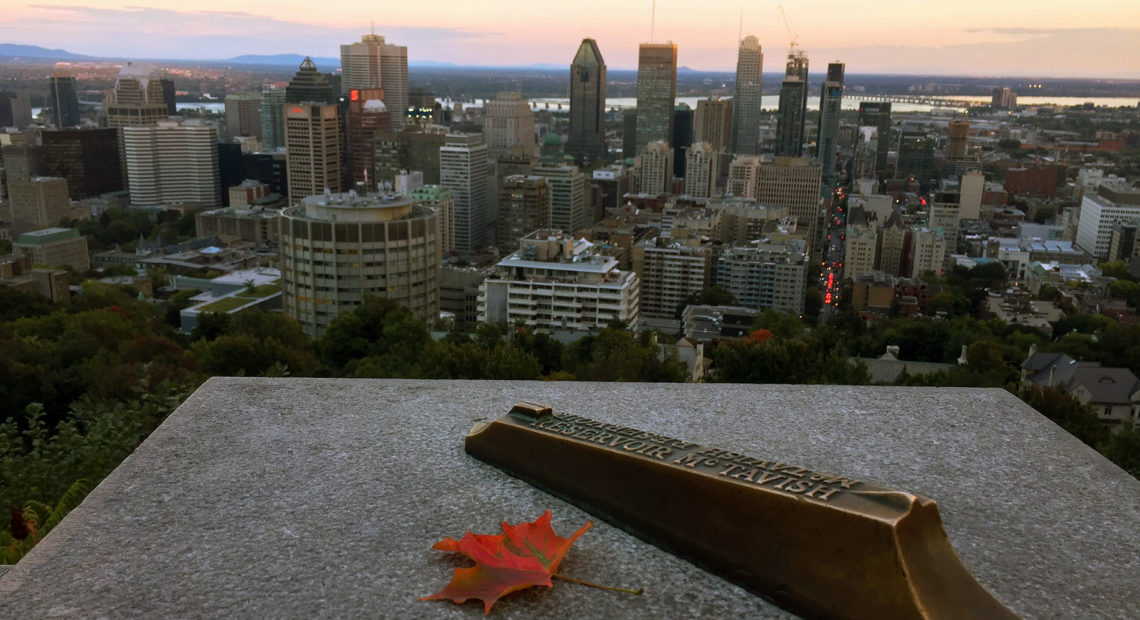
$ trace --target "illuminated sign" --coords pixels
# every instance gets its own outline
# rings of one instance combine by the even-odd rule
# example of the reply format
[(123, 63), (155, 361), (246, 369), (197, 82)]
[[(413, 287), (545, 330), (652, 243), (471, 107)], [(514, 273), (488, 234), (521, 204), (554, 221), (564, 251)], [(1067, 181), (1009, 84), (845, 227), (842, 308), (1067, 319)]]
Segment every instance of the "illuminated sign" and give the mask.
[(355, 89), (351, 89), (353, 90), (350, 90), (350, 101), (354, 102), (359, 100), (359, 90)]

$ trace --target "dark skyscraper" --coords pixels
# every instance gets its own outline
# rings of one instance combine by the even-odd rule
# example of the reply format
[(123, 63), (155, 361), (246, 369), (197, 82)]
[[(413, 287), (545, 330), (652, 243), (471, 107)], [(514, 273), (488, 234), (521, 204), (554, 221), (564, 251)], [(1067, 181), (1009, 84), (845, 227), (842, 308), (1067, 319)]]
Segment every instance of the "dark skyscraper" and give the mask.
[(637, 84), (636, 129), (636, 152), (639, 153), (647, 143), (658, 141), (668, 142), (672, 139), (674, 104), (676, 89), (677, 46), (671, 43), (644, 43), (639, 46), (639, 64)]
[(888, 155), (890, 143), (891, 113), (891, 102), (861, 102), (859, 106), (858, 122), (859, 126), (871, 126), (876, 128), (878, 133), (878, 141), (876, 159), (874, 166), (877, 175), (882, 176), (886, 169)]
[(52, 122), (59, 128), (74, 127), (80, 124), (80, 113), (77, 92), (76, 79), (71, 76), (57, 75), (49, 78), (49, 97)]
[(48, 176), (66, 178), (70, 198), (78, 200), (124, 189), (122, 165), (116, 129), (106, 128), (102, 129), (67, 129), (43, 132), (43, 175)]
[(161, 79), (160, 81), (163, 101), (167, 108), (167, 112), (168, 116), (174, 116), (177, 114), (176, 103), (176, 93), (173, 80), (169, 79)]
[(731, 143), (731, 152), (737, 154), (757, 154), (758, 150), (762, 89), (762, 74), (763, 56), (758, 39), (754, 36), (749, 36), (740, 41), (736, 74), (736, 82), (732, 104), (733, 108)]
[(788, 56), (785, 77), (782, 83), (780, 92), (777, 126), (776, 156), (802, 157), (805, 128), (808, 74), (808, 59), (803, 52), (791, 51)]
[(675, 178), (685, 178), (686, 157), (685, 153), (693, 141), (694, 112), (687, 104), (682, 103), (676, 106), (674, 113), (673, 130), (671, 142), (673, 150), (673, 174)]
[(306, 57), (299, 67), (297, 72), (286, 88), (286, 102), (291, 103), (311, 102), (318, 103), (335, 103), (336, 99), (333, 88), (327, 80), (325, 75), (321, 74), (311, 59)]
[(592, 39), (583, 39), (570, 67), (570, 129), (565, 151), (581, 163), (585, 160), (598, 160), (606, 157), (608, 153), (605, 137), (606, 66), (596, 42)]
[(817, 160), (823, 169), (821, 183), (824, 192), (830, 192), (835, 182), (836, 137), (838, 133), (839, 119), (844, 82), (845, 64), (836, 62), (828, 65), (826, 78), (822, 86), (818, 121)]

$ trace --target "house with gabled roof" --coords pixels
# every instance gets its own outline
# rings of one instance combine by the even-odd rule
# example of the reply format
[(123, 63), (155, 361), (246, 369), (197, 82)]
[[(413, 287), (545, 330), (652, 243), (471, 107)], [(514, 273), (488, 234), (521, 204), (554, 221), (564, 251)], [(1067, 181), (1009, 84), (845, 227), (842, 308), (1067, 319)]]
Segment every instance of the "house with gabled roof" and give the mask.
[(1119, 428), (1126, 420), (1140, 425), (1140, 381), (1129, 368), (1102, 367), (1099, 362), (1081, 362), (1064, 353), (1041, 353), (1033, 346), (1021, 368), (1022, 386), (1052, 387), (1072, 396), (1092, 409), (1103, 424), (1111, 428)]

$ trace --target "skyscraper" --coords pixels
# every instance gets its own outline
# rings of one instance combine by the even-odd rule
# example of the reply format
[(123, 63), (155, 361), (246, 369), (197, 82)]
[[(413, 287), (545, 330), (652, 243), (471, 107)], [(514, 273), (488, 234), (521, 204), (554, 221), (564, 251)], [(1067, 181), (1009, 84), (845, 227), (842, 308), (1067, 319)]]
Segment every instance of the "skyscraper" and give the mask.
[(49, 104), (51, 109), (52, 121), (57, 128), (77, 127), (80, 122), (80, 113), (77, 92), (77, 86), (75, 77), (57, 73), (49, 78)]
[(382, 35), (365, 34), (360, 42), (341, 46), (341, 96), (347, 96), (350, 90), (383, 88), (385, 97), (384, 101), (391, 113), (391, 125), (396, 132), (401, 131), (404, 126), (404, 115), (408, 107), (408, 93), (407, 47), (387, 43)]
[(493, 99), (486, 101), (484, 109), (484, 120), (483, 131), (489, 154), (492, 159), (498, 159), (499, 155), (520, 154), (533, 157), (539, 154), (535, 137), (535, 116), (528, 103), (518, 92), (501, 92)]
[(335, 103), (336, 99), (332, 87), (323, 74), (319, 72), (315, 64), (310, 58), (306, 57), (299, 66), (298, 70), (286, 88), (286, 102), (291, 103), (311, 102), (322, 103)]
[(544, 177), (533, 175), (510, 175), (503, 179), (499, 193), (499, 205), (497, 243), (498, 247), (508, 254), (519, 246), (519, 239), (535, 230), (549, 227), (550, 204), (549, 185)]
[(461, 251), (475, 251), (489, 243), (488, 229), (494, 219), (489, 211), (487, 148), (480, 135), (454, 133), (446, 136), (444, 144), (440, 149), (440, 185), (450, 190), (455, 199), (454, 220), (455, 248)]
[(63, 129), (43, 132), (43, 171), (46, 176), (67, 178), (70, 196), (75, 199), (82, 199), (122, 190), (124, 177), (117, 130), (109, 128), (95, 129)]
[(673, 161), (673, 153), (666, 141), (655, 141), (645, 146), (638, 158), (637, 163), (639, 183), (639, 192), (653, 195), (657, 194), (668, 193), (672, 183)]
[(763, 56), (760, 44), (755, 36), (747, 36), (740, 42), (736, 75), (736, 83), (733, 98), (731, 152), (738, 154), (758, 154), (759, 126), (761, 109)]
[(549, 226), (573, 235), (590, 224), (586, 210), (586, 181), (584, 175), (577, 166), (545, 163), (533, 168), (532, 174), (544, 178), (549, 186)]
[(816, 158), (822, 169), (821, 185), (823, 193), (829, 193), (835, 182), (836, 139), (838, 133), (839, 119), (844, 82), (845, 64), (837, 62), (829, 63), (825, 80), (822, 86), (818, 122), (818, 134)]
[(947, 154), (948, 159), (953, 160), (963, 159), (966, 157), (970, 124), (968, 120), (957, 120), (949, 122), (948, 132), (949, 136)]
[(30, 101), (26, 93), (8, 92), (0, 92), (0, 127), (12, 127), (23, 128), (30, 124), (32, 119)]
[(785, 77), (781, 85), (777, 124), (776, 156), (800, 157), (803, 153), (803, 149), (807, 94), (808, 70), (808, 59), (802, 51), (793, 51), (788, 54)]
[[(734, 142), (736, 119), (734, 115), (734, 100), (730, 99), (711, 98), (704, 100), (698, 101), (694, 118), (694, 132), (693, 141), (698, 142), (706, 142), (717, 152), (728, 150)], [(754, 127), (753, 134), (757, 133)]]
[(105, 99), (103, 108), (106, 114), (108, 126), (114, 128), (137, 126), (152, 126), (169, 117), (169, 110), (164, 98), (163, 88), (151, 65), (144, 63), (127, 62), (120, 70), (114, 88)]
[(877, 175), (881, 175), (885, 173), (890, 143), (891, 107), (891, 102), (860, 102), (858, 120), (859, 126), (872, 126), (876, 128), (878, 137), (876, 158), (873, 167)]
[(224, 103), (226, 126), (226, 133), (227, 137), (250, 136), (261, 137), (261, 95), (244, 95), (234, 94), (227, 95)]
[[(679, 103), (674, 110), (673, 131), (671, 142), (673, 152), (673, 178), (685, 178), (685, 152), (693, 142), (693, 130), (694, 116), (693, 111), (686, 103)], [(666, 191), (672, 191), (668, 187)]]
[(217, 131), (213, 125), (199, 119), (188, 119), (181, 121), (161, 121), (153, 126), (130, 126), (122, 128), (122, 134), (129, 187), (132, 205), (151, 206), (182, 203), (193, 203), (217, 207), (222, 204), (218, 157)]
[(341, 178), (340, 122), (337, 105), (309, 101), (285, 106), (288, 199), (290, 205), (299, 204), (304, 198), (323, 193), (326, 188), (335, 193), (341, 191)]
[(635, 147), (639, 153), (647, 144), (658, 141), (670, 142), (673, 137), (673, 117), (676, 92), (677, 46), (672, 43), (642, 43), (639, 48), (639, 63), (637, 85), (636, 126)]
[(570, 121), (569, 138), (564, 150), (580, 163), (586, 160), (598, 160), (606, 157), (608, 153), (605, 137), (606, 66), (596, 42), (592, 39), (584, 39), (581, 44), (571, 64), (570, 103)]
[(261, 99), (261, 134), (263, 151), (270, 152), (274, 151), (285, 146), (284, 130), (285, 126), (284, 119), (284, 106), (286, 102), (286, 90), (267, 90), (262, 92)]
[(352, 89), (349, 93), (347, 111), (347, 165), (350, 170), (350, 176), (353, 183), (367, 183), (375, 188), (375, 144), (377, 136), (391, 131), (391, 110), (383, 103), (383, 89), (371, 89)]
[(712, 196), (718, 174), (718, 160), (717, 153), (709, 143), (703, 142), (695, 142), (688, 148), (686, 155), (685, 193), (696, 198), (708, 198)]

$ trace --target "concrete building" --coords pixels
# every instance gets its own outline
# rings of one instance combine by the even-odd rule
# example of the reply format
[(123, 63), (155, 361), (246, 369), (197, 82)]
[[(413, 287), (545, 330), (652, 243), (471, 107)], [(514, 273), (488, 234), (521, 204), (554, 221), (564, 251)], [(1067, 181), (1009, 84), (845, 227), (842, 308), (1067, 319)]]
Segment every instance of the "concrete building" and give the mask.
[(880, 231), (881, 242), (877, 266), (878, 270), (893, 276), (899, 276), (904, 275), (904, 254), (906, 249), (907, 231), (903, 224), (901, 216), (897, 211), (887, 218)]
[(533, 157), (538, 156), (538, 147), (535, 136), (535, 116), (528, 103), (518, 92), (499, 92), (496, 97), (485, 102), (483, 116), (483, 132), (489, 155), (492, 159), (498, 159), (500, 155), (517, 154)]
[(168, 118), (169, 114), (161, 82), (152, 66), (146, 63), (127, 62), (121, 69), (117, 77), (114, 89), (105, 95), (102, 112), (106, 115), (107, 126), (112, 128), (150, 126)]
[(307, 101), (287, 104), (285, 108), (288, 197), (289, 205), (296, 205), (304, 198), (323, 193), (326, 188), (336, 194), (342, 187), (340, 123), (337, 104)]
[(732, 103), (732, 122), (730, 151), (735, 154), (759, 154), (759, 129), (761, 109), (763, 56), (761, 47), (757, 37), (750, 35), (741, 40), (739, 45), (735, 87)]
[(571, 64), (570, 91), (570, 124), (568, 141), (565, 146), (565, 152), (581, 164), (588, 160), (593, 161), (605, 158), (608, 154), (605, 131), (606, 66), (595, 40), (584, 38)]
[(843, 273), (844, 278), (854, 280), (862, 276), (870, 274), (875, 271), (879, 236), (876, 221), (868, 219), (864, 210), (859, 207), (852, 207), (849, 212), (845, 232), (845, 243)]
[(725, 195), (738, 198), (755, 199), (761, 164), (760, 156), (741, 156), (737, 155), (730, 163)]
[(455, 248), (460, 251), (470, 252), (478, 250), (490, 242), (490, 227), (494, 222), (494, 214), (490, 213), (490, 202), (488, 192), (488, 163), (487, 148), (480, 135), (454, 133), (447, 135), (443, 146), (439, 148), (440, 158), (440, 185), (450, 190), (455, 201), (454, 229)]
[(781, 84), (777, 117), (776, 156), (799, 157), (803, 155), (803, 145), (806, 136), (805, 132), (808, 74), (808, 58), (802, 51), (791, 51), (787, 57), (785, 77)]
[(1128, 263), (1135, 257), (1140, 255), (1140, 243), (1138, 243), (1137, 234), (1140, 230), (1140, 217), (1115, 222), (1112, 229), (1107, 260), (1112, 261), (1122, 260)]
[(439, 311), (439, 283), (438, 278), (440, 250), (438, 215), (434, 209), (416, 204), (411, 198), (392, 194), (364, 196), (327, 193), (302, 199), (301, 204), (283, 210), (280, 221), (280, 261), (283, 308), (286, 314), (298, 320), (306, 334), (315, 337), (322, 335), (332, 320), (360, 305), (366, 296), (376, 296), (398, 301), (424, 322), (435, 319)]
[(820, 211), (820, 189), (822, 177), (822, 167), (811, 163), (810, 158), (775, 157), (771, 163), (765, 163), (760, 166), (757, 181), (755, 199), (761, 204), (788, 208), (790, 216), (806, 223), (813, 234), (817, 230)]
[(52, 227), (20, 234), (13, 247), (15, 253), (30, 256), (33, 266), (54, 267), (58, 268), (69, 267), (79, 273), (88, 271), (91, 265), (87, 241), (76, 229)]
[(906, 272), (902, 275), (909, 277), (918, 277), (930, 271), (939, 276), (943, 273), (947, 251), (947, 244), (942, 230), (918, 227), (914, 227), (909, 230), (908, 258), (909, 265)]
[(201, 211), (195, 214), (195, 232), (202, 237), (216, 236), (227, 242), (242, 241), (251, 243), (258, 247), (274, 246), (278, 244), (280, 231), (278, 221), (280, 214), (276, 208), (264, 207), (259, 202), (274, 200), (280, 205), (280, 195), (271, 195), (271, 197), (260, 198), (245, 206), (237, 206)]
[(816, 152), (816, 160), (821, 167), (821, 190), (824, 195), (830, 195), (835, 183), (836, 156), (839, 120), (844, 83), (845, 65), (839, 62), (829, 63), (826, 76), (821, 89), (820, 104), (818, 119), (818, 136)]
[(101, 129), (67, 129), (42, 132), (43, 154), (42, 170), (45, 176), (61, 177), (67, 180), (70, 197), (74, 199), (85, 199), (124, 189), (124, 172), (119, 145), (118, 132), (114, 129), (105, 128)]
[(26, 181), (16, 181), (9, 186), (10, 197), (9, 204), (11, 216), (11, 231), (14, 236), (33, 231), (57, 226), (61, 220), (73, 216), (69, 201), (67, 180), (55, 177), (34, 177)]
[(960, 219), (967, 220), (976, 220), (980, 218), (981, 206), (985, 190), (985, 175), (980, 171), (973, 170), (963, 174), (960, 181), (959, 210)]
[(675, 240), (661, 237), (636, 243), (632, 249), (633, 270), (641, 281), (640, 302), (640, 316), (650, 318), (674, 319), (689, 295), (700, 292), (711, 285), (713, 254), (711, 246), (702, 245), (695, 240)]
[(719, 156), (711, 144), (704, 142), (697, 142), (690, 146), (686, 153), (686, 163), (685, 194), (695, 198), (711, 198), (715, 193), (715, 186), (719, 173)]
[(443, 255), (449, 254), (455, 249), (454, 242), (455, 237), (454, 228), (454, 198), (449, 190), (439, 185), (422, 185), (406, 194), (418, 205), (434, 208), (438, 215), (440, 245)]
[(673, 166), (673, 152), (666, 141), (658, 140), (647, 144), (643, 147), (637, 160), (638, 180), (638, 189), (639, 193), (654, 194), (671, 193)]
[(31, 124), (32, 120), (30, 100), (26, 93), (5, 91), (0, 93), (0, 128), (11, 127), (22, 129)]
[(375, 149), (375, 141), (377, 136), (391, 131), (391, 122), (392, 112), (383, 101), (384, 94), (382, 89), (353, 89), (349, 91), (347, 107), (346, 140), (349, 174), (346, 180), (350, 180), (354, 185), (359, 183), (374, 187)]
[(747, 245), (735, 245), (725, 249), (717, 259), (716, 283), (733, 293), (740, 305), (757, 309), (768, 308), (798, 314), (803, 314), (807, 269), (805, 247), (802, 242), (792, 240), (785, 243), (758, 242)]
[(545, 163), (531, 169), (531, 174), (545, 178), (549, 187), (549, 227), (564, 231), (572, 235), (592, 224), (593, 220), (588, 210), (585, 175), (577, 166), (549, 164)]
[(957, 253), (958, 235), (958, 230), (960, 219), (960, 211), (958, 203), (942, 203), (931, 201), (929, 209), (928, 224), (931, 229), (941, 230), (946, 246), (947, 260), (950, 254)]
[(593, 244), (583, 239), (575, 240), (558, 230), (537, 230), (520, 240), (520, 249), (497, 264), (491, 276), (481, 283), (479, 297), (479, 321), (510, 325), (521, 323), (532, 329), (600, 330), (615, 321), (621, 321), (632, 331), (636, 331), (639, 321), (640, 281), (636, 273), (618, 269), (617, 259), (600, 254)]
[(672, 140), (674, 103), (676, 92), (677, 46), (672, 43), (644, 43), (639, 46), (639, 63), (637, 85), (637, 97), (635, 147), (638, 153), (652, 142), (662, 141), (668, 143)]
[(1140, 190), (1130, 187), (1104, 184), (1098, 187), (1095, 194), (1086, 194), (1082, 200), (1076, 238), (1077, 245), (1099, 259), (1107, 258), (1110, 249), (1113, 226), (1118, 222), (1140, 217)]
[(506, 254), (511, 253), (518, 245), (520, 239), (535, 230), (549, 228), (551, 205), (550, 186), (545, 177), (533, 175), (512, 175), (504, 178), (500, 185), (497, 237), (497, 246)]
[(231, 138), (242, 136), (252, 136), (261, 139), (262, 135), (261, 110), (262, 96), (258, 94), (236, 94), (227, 95), (224, 102), (226, 137)]
[(633, 187), (632, 171), (622, 164), (616, 163), (604, 168), (594, 170), (591, 177), (591, 186), (593, 190), (593, 199), (592, 203), (604, 213), (604, 209), (619, 207), (624, 204), (624, 196), (632, 191)]
[[(733, 139), (734, 115), (734, 99), (710, 98), (698, 101), (694, 117), (694, 142), (704, 142), (710, 144), (715, 152), (728, 152)], [(755, 133), (758, 129), (758, 119), (757, 126)]]
[(340, 46), (341, 52), (341, 95), (347, 97), (351, 89), (383, 89), (384, 93), (383, 101), (392, 113), (391, 124), (394, 131), (401, 131), (405, 125), (404, 114), (409, 106), (409, 96), (407, 58), (407, 47), (386, 43), (384, 36), (373, 34), (364, 35), (360, 42)]
[(161, 121), (152, 126), (129, 126), (122, 129), (122, 133), (129, 189), (133, 206), (152, 206), (189, 203), (210, 206), (220, 206), (222, 200), (218, 158), (217, 130), (213, 125), (199, 119), (189, 119), (182, 121)]
[(282, 89), (266, 90), (261, 93), (261, 100), (260, 113), (262, 149), (267, 152), (272, 152), (285, 148), (285, 116), (286, 90)]

